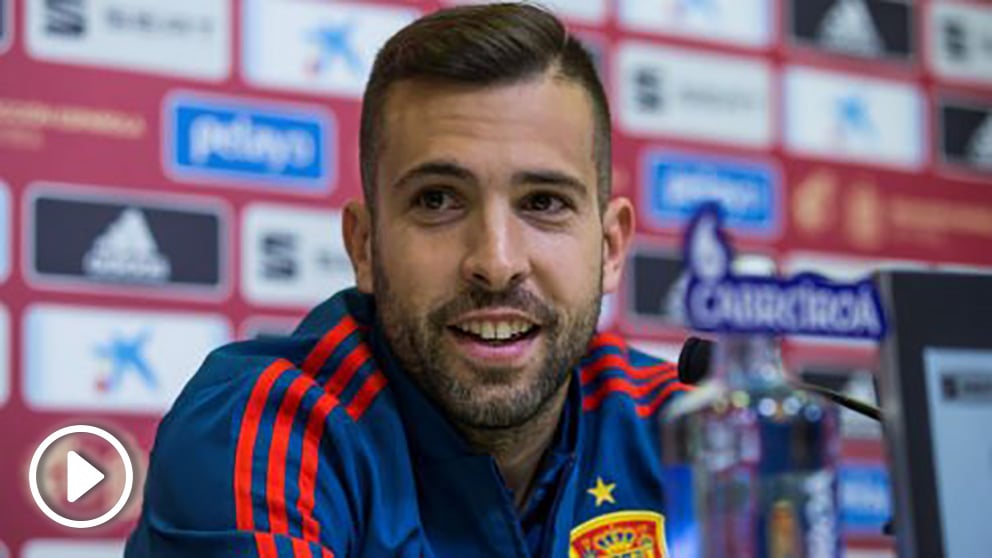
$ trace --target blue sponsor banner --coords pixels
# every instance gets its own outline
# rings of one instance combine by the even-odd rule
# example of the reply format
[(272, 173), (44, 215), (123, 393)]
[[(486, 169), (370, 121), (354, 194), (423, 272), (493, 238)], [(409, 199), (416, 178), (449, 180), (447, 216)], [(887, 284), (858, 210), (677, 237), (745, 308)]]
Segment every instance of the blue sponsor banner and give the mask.
[(679, 228), (687, 222), (703, 202), (716, 202), (721, 206), (727, 227), (736, 232), (764, 236), (774, 235), (780, 230), (781, 183), (778, 171), (771, 164), (737, 159), (697, 155), (668, 151), (652, 151), (644, 157), (643, 176), (644, 197), (647, 217), (652, 225), (661, 228)]
[(276, 104), (264, 104), (220, 97), (181, 94), (173, 96), (166, 102), (163, 149), (166, 169), (179, 180), (220, 181), (236, 185), (245, 183), (282, 190), (300, 190), (312, 193), (324, 193), (330, 190), (336, 165), (336, 129), (331, 115), (319, 107), (301, 107)]
[(760, 276), (739, 275), (733, 271), (734, 252), (724, 230), (723, 209), (715, 202), (704, 202), (689, 223), (684, 243), (684, 262), (689, 276), (685, 294), (685, 309), (693, 329), (712, 332), (782, 335), (793, 334), (880, 340), (885, 336), (886, 324), (879, 295), (870, 279), (852, 283), (837, 283), (811, 273), (803, 273), (788, 279)]
[(886, 522), (892, 519), (892, 513), (890, 484), (888, 471), (880, 465), (845, 464), (839, 468), (839, 485), (842, 526), (847, 533), (880, 535)]

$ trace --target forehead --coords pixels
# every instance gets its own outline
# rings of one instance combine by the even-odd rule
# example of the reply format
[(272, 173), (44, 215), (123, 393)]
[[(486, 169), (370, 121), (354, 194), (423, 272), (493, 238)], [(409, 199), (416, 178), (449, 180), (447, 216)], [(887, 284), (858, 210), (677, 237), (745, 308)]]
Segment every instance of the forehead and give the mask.
[(500, 174), (537, 166), (559, 170), (579, 177), (594, 187), (595, 178), (594, 139), (594, 121), (590, 97), (580, 84), (546, 74), (522, 82), (493, 86), (474, 86), (418, 80), (404, 80), (391, 87), (384, 106), (382, 140), (378, 164), (380, 184), (389, 184), (408, 168), (435, 159), (453, 161), (476, 172), (495, 178)]

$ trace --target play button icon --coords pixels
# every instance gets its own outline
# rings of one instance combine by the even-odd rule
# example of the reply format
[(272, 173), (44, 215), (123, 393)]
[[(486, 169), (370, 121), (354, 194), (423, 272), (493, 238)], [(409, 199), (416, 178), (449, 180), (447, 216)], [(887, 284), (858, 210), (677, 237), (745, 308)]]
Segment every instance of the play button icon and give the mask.
[[(132, 463), (123, 444), (106, 430), (89, 425), (74, 425), (59, 429), (48, 436), (34, 452), (29, 469), (29, 485), (34, 502), (46, 516), (63, 526), (81, 529), (99, 526), (113, 519), (127, 505), (133, 486), (134, 477)], [(94, 464), (94, 456), (99, 459), (100, 468)], [(112, 476), (116, 482), (109, 483)]]
[(67, 456), (66, 479), (67, 501), (73, 503), (88, 492), (103, 480), (105, 476), (102, 472), (74, 451), (68, 451)]

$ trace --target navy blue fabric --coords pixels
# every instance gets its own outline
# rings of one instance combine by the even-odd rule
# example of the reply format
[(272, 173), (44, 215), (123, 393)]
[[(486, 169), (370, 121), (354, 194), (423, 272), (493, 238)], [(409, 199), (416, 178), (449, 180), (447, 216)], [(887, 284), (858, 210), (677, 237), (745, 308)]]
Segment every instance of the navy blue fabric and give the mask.
[[(563, 416), (522, 513), (517, 510), (492, 457), (474, 452), (437, 408), (398, 366), (376, 324), (374, 299), (353, 289), (341, 292), (313, 310), (290, 337), (232, 344), (215, 351), (191, 380), (160, 425), (152, 455), (141, 518), (127, 545), (125, 557), (299, 556), (302, 547), (308, 556), (441, 556), (446, 557), (503, 556), (568, 558), (572, 530), (589, 520), (625, 510), (665, 512), (658, 413), (685, 388), (675, 380), (673, 367), (628, 347), (617, 337), (598, 335), (573, 373)], [(285, 490), (275, 497), (287, 510), (288, 529), (281, 531), (268, 520), (273, 511), (266, 470), (273, 443), (277, 410), (284, 406), (292, 385), (310, 381), (302, 365), (329, 331), (348, 322), (359, 326), (338, 344), (309, 384), (293, 417), (287, 448)], [(348, 365), (348, 357), (365, 346), (373, 356), (335, 393), (342, 396), (321, 424), (313, 516), (319, 527), (318, 540), (306, 540), (299, 503), (302, 454), (308, 419)], [(264, 404), (253, 449), (250, 491), (251, 529), (245, 528), (244, 510), (237, 510), (235, 469), (239, 439), (245, 435), (247, 411), (261, 384), (279, 358), (289, 362), (289, 368), (274, 381)], [(386, 384), (363, 408), (360, 394), (375, 385), (380, 373)], [(599, 481), (614, 485), (609, 499), (597, 499), (589, 492)]]

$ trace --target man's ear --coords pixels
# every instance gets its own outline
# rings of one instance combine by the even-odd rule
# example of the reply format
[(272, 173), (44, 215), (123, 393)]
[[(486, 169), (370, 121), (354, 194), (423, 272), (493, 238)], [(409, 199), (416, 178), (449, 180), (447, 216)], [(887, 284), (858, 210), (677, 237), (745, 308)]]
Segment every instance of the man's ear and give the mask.
[(635, 213), (631, 201), (625, 197), (617, 197), (609, 201), (603, 217), (603, 281), (602, 288), (604, 293), (616, 292), (619, 287), (622, 273), (635, 229)]
[(372, 293), (373, 287), (372, 238), (372, 228), (373, 224), (369, 210), (363, 203), (353, 199), (345, 206), (342, 223), (342, 233), (346, 249), (352, 264), (358, 289), (365, 293)]

